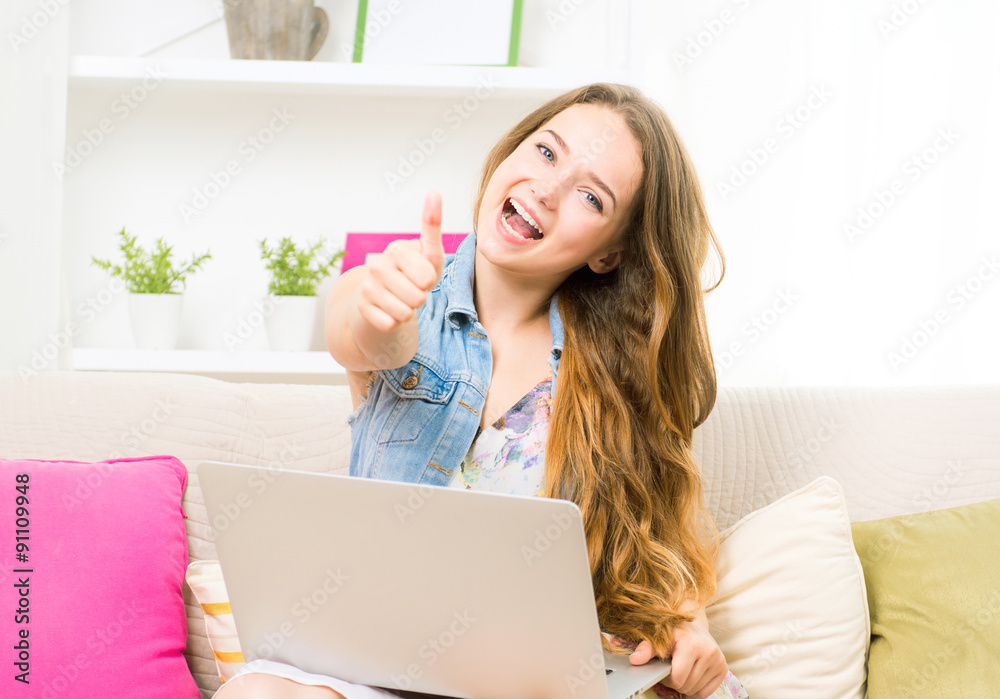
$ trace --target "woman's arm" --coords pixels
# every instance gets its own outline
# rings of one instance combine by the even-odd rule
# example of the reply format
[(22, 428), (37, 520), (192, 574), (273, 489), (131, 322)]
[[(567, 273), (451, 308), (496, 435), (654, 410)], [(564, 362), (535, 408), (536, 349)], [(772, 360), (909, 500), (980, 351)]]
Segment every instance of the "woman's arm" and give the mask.
[(417, 312), (442, 274), (444, 254), (441, 238), (441, 199), (439, 193), (431, 191), (425, 201), (420, 240), (397, 240), (390, 243), (374, 262), (345, 272), (334, 284), (327, 299), (325, 322), (325, 338), (328, 350), (335, 360), (347, 370), (359, 372), (400, 367), (412, 359), (418, 346)]

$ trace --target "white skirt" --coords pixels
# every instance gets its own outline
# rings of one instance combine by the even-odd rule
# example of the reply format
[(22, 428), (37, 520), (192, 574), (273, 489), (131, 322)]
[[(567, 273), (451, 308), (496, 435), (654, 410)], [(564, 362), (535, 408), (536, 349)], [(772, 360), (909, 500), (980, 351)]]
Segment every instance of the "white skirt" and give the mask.
[(271, 660), (258, 658), (246, 663), (233, 677), (254, 673), (262, 673), (282, 677), (306, 685), (328, 687), (340, 693), (347, 699), (398, 699), (399, 695), (376, 688), (352, 683), (336, 678), (319, 674), (310, 673), (291, 665)]

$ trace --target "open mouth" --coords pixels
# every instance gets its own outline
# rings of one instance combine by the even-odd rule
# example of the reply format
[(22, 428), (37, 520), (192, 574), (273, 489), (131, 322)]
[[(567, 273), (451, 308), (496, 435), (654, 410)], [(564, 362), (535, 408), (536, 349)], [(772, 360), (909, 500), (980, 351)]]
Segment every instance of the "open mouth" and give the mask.
[(527, 211), (513, 199), (509, 198), (504, 203), (502, 217), (505, 228), (512, 234), (525, 239), (538, 240), (542, 238), (543, 234), (540, 228)]

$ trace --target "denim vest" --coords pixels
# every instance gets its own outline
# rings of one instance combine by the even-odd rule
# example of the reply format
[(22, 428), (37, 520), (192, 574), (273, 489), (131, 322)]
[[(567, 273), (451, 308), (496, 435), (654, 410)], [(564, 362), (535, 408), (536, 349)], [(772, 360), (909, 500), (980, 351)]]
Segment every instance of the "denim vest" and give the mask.
[[(412, 360), (400, 368), (374, 372), (369, 382), (366, 396), (349, 418), (352, 443), (350, 474), (354, 476), (444, 486), (449, 484), (475, 439), (492, 374), (491, 342), (479, 321), (473, 300), (476, 241), (474, 232), (468, 235), (446, 265), (441, 278), (418, 312), (419, 346)], [(558, 310), (557, 295), (553, 295), (548, 309), (553, 342), (548, 361), (552, 371), (552, 396), (556, 389), (556, 375), (563, 345), (563, 328)]]

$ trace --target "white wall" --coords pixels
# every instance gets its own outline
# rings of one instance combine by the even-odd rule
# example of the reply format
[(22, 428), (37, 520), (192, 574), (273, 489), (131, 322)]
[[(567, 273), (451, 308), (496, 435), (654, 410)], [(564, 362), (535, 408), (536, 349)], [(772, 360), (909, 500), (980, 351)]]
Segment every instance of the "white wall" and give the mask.
[[(984, 0), (957, 4), (851, 0), (836, 4), (715, 0), (708, 3), (648, 3), (646, 84), (649, 94), (664, 105), (691, 151), (728, 264), (726, 281), (708, 300), (709, 323), (722, 383), (858, 384), (996, 383), (1000, 378), (995, 349), (1000, 339), (1000, 275), (989, 265), (1000, 250), (1000, 227), (994, 209), (1000, 143), (1000, 51), (994, 42), (1000, 8)], [(444, 230), (469, 230), (471, 190), (488, 145), (533, 103), (488, 99), (397, 192), (389, 192), (382, 175), (442, 120), (451, 100), (358, 99), (195, 93), (160, 84), (123, 120), (115, 110), (116, 92), (70, 89), (66, 137), (74, 145), (105, 116), (116, 128), (64, 183), (65, 316), (59, 317), (53, 264), (59, 258), (58, 181), (48, 175), (50, 132), (60, 127), (60, 87), (47, 70), (63, 61), (67, 13), (66, 8), (17, 56), (4, 43), (1, 101), (0, 284), (6, 298), (2, 366), (14, 369), (66, 321), (84, 319), (78, 345), (130, 346), (124, 297), (107, 293), (108, 280), (88, 259), (116, 254), (114, 233), (125, 225), (145, 242), (165, 234), (182, 255), (210, 248), (215, 258), (190, 282), (181, 348), (222, 348), (222, 335), (249, 314), (266, 278), (256, 257), (255, 239), (289, 234), (303, 241), (327, 234), (338, 245), (347, 230), (413, 230), (426, 188), (444, 192)], [(211, 0), (185, 0), (168, 6), (151, 0), (94, 0), (74, 8), (74, 51), (143, 52), (153, 56), (226, 56), (225, 29)], [(598, 65), (620, 61), (625, 49), (608, 40), (609, 3), (527, 0), (522, 59), (542, 65)], [(155, 49), (162, 37), (133, 35), (118, 26), (166, 6), (202, 28)], [(233, 158), (242, 171), (207, 210), (187, 223), (178, 207)], [(275, 107), (296, 117), (253, 162), (246, 162), (239, 143), (267, 126)], [(325, 1), (334, 29), (318, 59), (341, 61), (338, 42), (351, 37), (354, 7)], [(896, 181), (897, 194), (885, 212), (855, 236), (845, 229), (862, 207), (876, 210)], [(119, 40), (85, 38), (86, 14), (118, 6), (115, 22), (88, 20)], [(4, 26), (17, 26), (38, 7), (28, 2), (3, 3)], [(927, 150), (937, 160), (915, 180), (912, 159)], [(768, 158), (743, 182), (731, 181), (734, 167), (752, 170), (763, 149)], [(811, 117), (799, 128), (789, 129), (786, 114), (800, 108)], [(245, 349), (264, 348), (262, 332), (247, 341)], [(938, 137), (939, 128), (957, 134), (952, 144)], [(690, 64), (679, 66), (676, 58), (690, 48)], [(550, 20), (562, 4), (566, 22)], [(356, 136), (382, 130), (374, 141)]]
[[(708, 303), (710, 328), (722, 383), (861, 384), (996, 383), (1000, 378), (996, 347), (1000, 340), (1000, 230), (995, 204), (999, 188), (1000, 54), (995, 38), (1000, 24), (1000, 6), (993, 2), (935, 3), (895, 0), (806, 3), (783, 0), (726, 2), (653, 4), (656, 48), (650, 50), (650, 92), (661, 100), (685, 139), (700, 173), (712, 220), (728, 260), (727, 278)], [(890, 206), (859, 234), (844, 230), (845, 223), (858, 224), (858, 207), (878, 209), (880, 191)], [(721, 188), (741, 166), (756, 171), (731, 192)], [(784, 116), (801, 107), (809, 118), (797, 129)], [(911, 160), (926, 151), (926, 169)], [(954, 143), (939, 137), (939, 130), (953, 133)], [(742, 355), (723, 354), (735, 342)], [(790, 305), (779, 299), (783, 292), (796, 297)], [(763, 150), (771, 138), (773, 154)]]
[(65, 127), (66, 73), (68, 10), (56, 2), (43, 11), (38, 3), (27, 0), (6, 0), (0, 4), (0, 369), (14, 369), (24, 365), (23, 377), (28, 380), (33, 370), (51, 370), (67, 365), (70, 340), (64, 308), (60, 302), (61, 257), (60, 212), (61, 186), (50, 165), (61, 157), (56, 146)]

